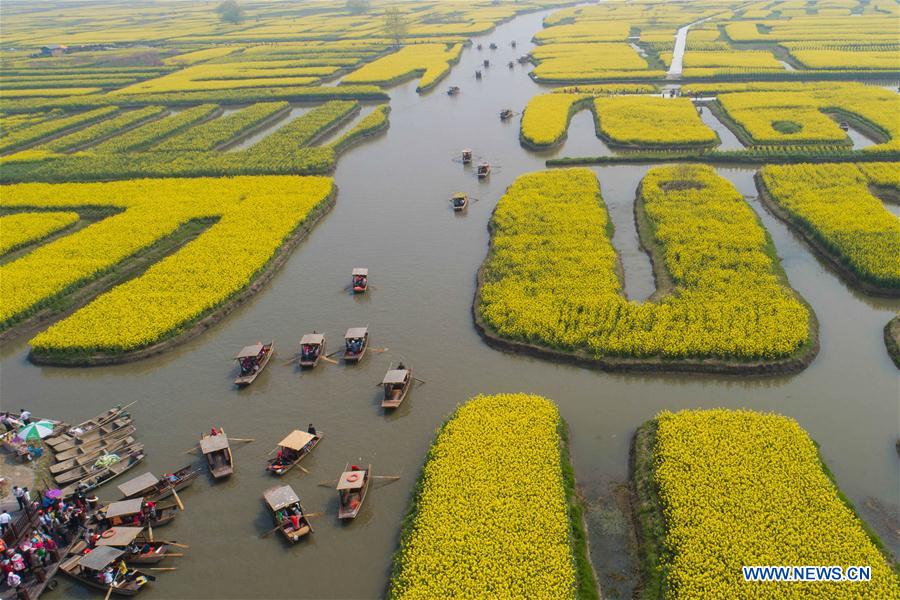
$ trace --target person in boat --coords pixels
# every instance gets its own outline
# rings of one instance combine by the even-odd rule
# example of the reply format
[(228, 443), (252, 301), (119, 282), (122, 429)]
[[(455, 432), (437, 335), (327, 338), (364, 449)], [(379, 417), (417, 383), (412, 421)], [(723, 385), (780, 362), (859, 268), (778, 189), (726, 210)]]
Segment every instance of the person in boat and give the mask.
[(215, 436), (218, 435), (218, 431), (217, 431), (216, 427), (212, 427), (210, 434), (211, 436)]
[(317, 433), (316, 429), (312, 423), (310, 423), (307, 432), (311, 435), (317, 435)]

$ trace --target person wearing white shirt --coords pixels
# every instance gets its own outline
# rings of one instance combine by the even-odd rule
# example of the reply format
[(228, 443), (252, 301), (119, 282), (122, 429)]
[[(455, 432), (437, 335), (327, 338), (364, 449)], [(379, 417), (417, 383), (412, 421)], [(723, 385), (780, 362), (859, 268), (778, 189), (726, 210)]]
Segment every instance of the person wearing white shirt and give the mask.
[(10, 525), (12, 518), (8, 511), (4, 510), (0, 516), (0, 535), (5, 534), (7, 529)]

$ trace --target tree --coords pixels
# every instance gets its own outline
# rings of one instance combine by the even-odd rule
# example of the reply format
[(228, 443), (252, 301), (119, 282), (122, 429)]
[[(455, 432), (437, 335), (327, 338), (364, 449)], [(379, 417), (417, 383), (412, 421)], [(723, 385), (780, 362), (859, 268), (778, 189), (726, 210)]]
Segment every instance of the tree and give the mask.
[(244, 12), (243, 10), (236, 0), (225, 0), (216, 8), (216, 12), (218, 12), (222, 21), (228, 23), (237, 24), (242, 22), (244, 18)]
[(362, 14), (367, 13), (370, 9), (370, 0), (347, 0), (346, 6), (349, 11), (354, 14)]
[(399, 46), (407, 33), (408, 25), (406, 16), (396, 7), (390, 7), (385, 10), (384, 21), (384, 29), (386, 36), (394, 40), (395, 45)]

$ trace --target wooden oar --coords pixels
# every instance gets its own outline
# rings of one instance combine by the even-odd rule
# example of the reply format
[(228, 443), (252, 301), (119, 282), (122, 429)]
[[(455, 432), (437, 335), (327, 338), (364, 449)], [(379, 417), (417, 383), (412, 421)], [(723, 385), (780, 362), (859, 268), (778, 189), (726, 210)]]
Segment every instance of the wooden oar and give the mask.
[(189, 545), (177, 543), (176, 541), (160, 541), (160, 543), (166, 544), (175, 547), (176, 547), (188, 549), (191, 547)]
[(380, 476), (371, 475), (371, 478), (382, 479), (399, 480), (401, 476), (386, 476), (378, 475)]
[(412, 379), (414, 379), (422, 384), (426, 384), (426, 381), (423, 380), (415, 377)]
[(295, 354), (284, 362), (283, 362), (282, 366), (289, 366), (295, 362), (300, 356), (299, 352), (298, 354)]
[(184, 505), (183, 504), (174, 487), (170, 484), (169, 486), (172, 492), (173, 496), (177, 503), (179, 508), (182, 512), (185, 511)]
[(113, 591), (113, 586), (110, 586), (105, 597), (105, 600), (109, 600), (110, 597)]
[(323, 358), (329, 358), (342, 352), (343, 352), (343, 349), (340, 349), (336, 351), (328, 354)]
[(386, 347), (384, 348), (370, 348), (369, 350), (372, 352), (385, 352), (390, 350), (390, 349)]
[(189, 454), (195, 452), (199, 449), (199, 444), (197, 444), (190, 449), (184, 452), (184, 454)]
[(335, 360), (327, 357), (328, 356), (325, 356), (321, 359), (329, 363), (334, 364), (339, 364), (338, 361)]
[(298, 464), (296, 466), (305, 473), (310, 475), (310, 471)]
[[(272, 529), (267, 531), (260, 535), (260, 538), (264, 538), (269, 536), (275, 531), (282, 528), (284, 523), (280, 524)], [(316, 513), (312, 513), (300, 515), (304, 518), (309, 518), (321, 516), (325, 513), (318, 512)]]
[(318, 485), (320, 486), (327, 487), (331, 487), (337, 484), (338, 480), (330, 480), (332, 481), (327, 481), (319, 482)]
[(154, 568), (148, 568), (143, 570), (154, 571), (174, 571), (178, 569), (177, 567), (169, 567), (161, 568), (158, 567)]
[(182, 557), (185, 555), (182, 553), (165, 553), (157, 556), (170, 557)]
[(152, 526), (151, 526), (148, 521), (148, 526), (147, 524), (148, 529), (148, 533), (149, 541), (152, 542), (154, 541), (153, 537), (153, 533)]
[(229, 441), (244, 442), (254, 442), (257, 440), (250, 438), (232, 438), (228, 437)]

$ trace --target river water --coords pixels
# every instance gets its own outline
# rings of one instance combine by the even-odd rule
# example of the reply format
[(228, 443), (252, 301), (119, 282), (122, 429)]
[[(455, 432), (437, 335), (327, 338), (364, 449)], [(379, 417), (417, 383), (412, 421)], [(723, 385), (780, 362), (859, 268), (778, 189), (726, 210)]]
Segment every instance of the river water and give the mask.
[[(546, 157), (603, 154), (588, 113), (576, 116), (564, 147), (543, 153), (527, 152), (518, 143), (518, 118), (503, 124), (497, 114), (507, 106), (519, 112), (539, 88), (518, 64), (510, 71), (504, 63), (527, 51), (544, 12), (518, 18), (483, 38), (485, 50), (469, 49), (437, 91), (418, 96), (413, 82), (391, 89), (391, 130), (341, 156), (335, 175), (339, 191), (336, 207), (298, 248), (264, 291), (207, 333), (162, 356), (127, 365), (87, 369), (40, 367), (27, 363), (25, 339), (5, 344), (0, 355), (3, 409), (29, 408), (36, 414), (77, 422), (118, 403), (139, 402), (130, 409), (148, 454), (144, 467), (158, 474), (200, 460), (184, 454), (211, 425), (221, 425), (233, 436), (258, 440), (235, 447), (236, 475), (215, 485), (205, 475), (180, 494), (188, 510), (155, 536), (191, 545), (184, 558), (172, 559), (178, 573), (165, 573), (141, 595), (146, 598), (372, 598), (384, 594), (400, 526), (418, 470), (438, 426), (456, 405), (479, 393), (530, 392), (553, 398), (570, 427), (576, 475), (590, 506), (588, 518), (593, 561), (607, 594), (628, 594), (633, 582), (630, 537), (618, 492), (627, 480), (629, 441), (635, 428), (661, 410), (706, 407), (750, 408), (792, 415), (821, 445), (823, 456), (849, 497), (895, 551), (900, 545), (870, 501), (896, 512), (900, 482), (894, 445), (898, 432), (898, 376), (884, 349), (881, 329), (900, 306), (897, 301), (870, 298), (851, 290), (790, 232), (750, 200), (771, 235), (793, 286), (810, 302), (820, 321), (822, 350), (810, 368), (795, 376), (759, 378), (607, 373), (499, 352), (484, 345), (472, 325), (471, 310), (476, 270), (486, 255), (490, 213), (507, 186), (520, 174), (543, 169)], [(635, 187), (650, 165), (595, 168), (617, 230), (614, 243), (622, 252), (629, 298), (647, 298), (654, 289), (647, 257), (639, 251), (631, 217)], [(323, 365), (308, 373), (283, 365), (304, 332), (325, 331), (332, 351), (348, 327), (369, 324), (373, 347), (390, 350), (371, 354), (357, 367)], [(267, 486), (292, 484), (309, 511), (325, 511), (312, 536), (291, 548), (275, 537), (258, 538), (272, 523), (260, 497)], [(376, 474), (400, 474), (400, 481), (375, 486), (357, 520), (344, 526), (336, 520), (336, 491), (316, 484), (336, 477), (347, 461), (373, 465)], [(312, 474), (295, 470), (277, 481), (263, 471), (268, 451), (292, 429), (312, 422), (325, 433), (325, 440), (303, 464)], [(233, 386), (232, 354), (247, 343), (275, 338), (278, 354), (252, 387), (238, 391)], [(388, 366), (403, 359), (426, 384), (417, 386), (397, 412), (386, 417), (378, 406), (379, 382)], [(481, 181), (454, 159), (464, 146), (496, 165), (488, 181)], [(373, 290), (356, 298), (343, 290), (355, 265), (369, 267)], [(720, 169), (746, 196), (755, 196), (751, 170)], [(97, 594), (65, 579), (49, 598), (93, 597)], [(462, 216), (452, 213), (447, 198), (461, 190), (478, 199)], [(495, 64), (476, 82), (474, 68), (488, 55)], [(99, 490), (102, 499), (116, 498), (115, 484)], [(456, 98), (442, 93), (449, 84), (463, 88)], [(494, 52), (486, 49), (492, 39), (501, 47)]]

